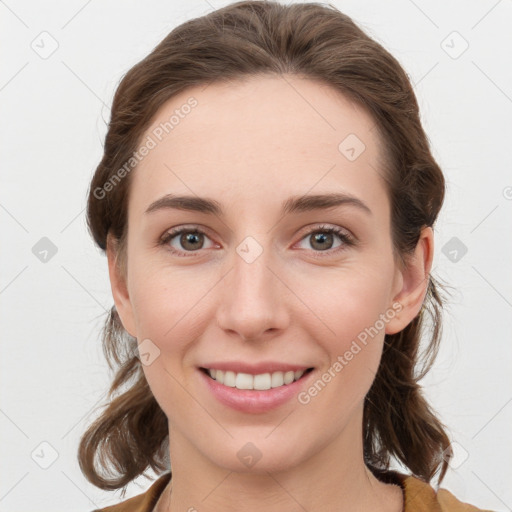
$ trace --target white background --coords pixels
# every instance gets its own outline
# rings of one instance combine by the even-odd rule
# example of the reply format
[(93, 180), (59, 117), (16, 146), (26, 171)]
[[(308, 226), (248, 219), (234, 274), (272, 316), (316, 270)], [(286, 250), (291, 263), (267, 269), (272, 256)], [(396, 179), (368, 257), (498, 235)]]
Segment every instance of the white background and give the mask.
[[(2, 331), (0, 425), (0, 511), (88, 511), (121, 501), (119, 492), (109, 493), (95, 488), (81, 475), (76, 458), (79, 437), (93, 418), (111, 380), (100, 347), (100, 328), (112, 302), (106, 260), (86, 232), (84, 210), (88, 185), (101, 154), (113, 92), (122, 75), (155, 47), (175, 25), (228, 4), (220, 1), (171, 1), (81, 0), (44, 2), (4, 0), (0, 2), (2, 62), (0, 72), (2, 171), (0, 194), (1, 247), (0, 308)], [(455, 1), (398, 0), (390, 1), (332, 1), (400, 60), (415, 85), (425, 129), (448, 182), (448, 195), (436, 229), (434, 273), (455, 288), (447, 314), (443, 345), (434, 369), (423, 382), (428, 397), (456, 441), (456, 470), (452, 468), (442, 484), (462, 500), (483, 508), (503, 511), (512, 509), (512, 444), (511, 440), (512, 400), (510, 369), (512, 354), (512, 164), (512, 70), (510, 59), (512, 47), (512, 4), (509, 0)], [(45, 30), (58, 42), (58, 49), (45, 60), (30, 47)], [(44, 264), (31, 251), (42, 237), (49, 237), (58, 252)], [(454, 263), (441, 250), (455, 236), (467, 247), (467, 253)], [(125, 499), (145, 490), (152, 482), (142, 477), (129, 486)], [(33, 460), (50, 462), (53, 449), (59, 457), (45, 470)], [(466, 40), (469, 46), (459, 57)]]

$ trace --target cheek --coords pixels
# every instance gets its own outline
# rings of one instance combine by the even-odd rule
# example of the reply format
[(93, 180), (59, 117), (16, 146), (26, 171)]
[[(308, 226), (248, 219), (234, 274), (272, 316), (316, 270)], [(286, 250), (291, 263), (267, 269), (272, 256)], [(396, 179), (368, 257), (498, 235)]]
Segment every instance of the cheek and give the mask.
[[(161, 344), (169, 345), (168, 341), (172, 341), (172, 347), (177, 348), (184, 332), (188, 332), (188, 339), (193, 336), (198, 317), (206, 302), (207, 291), (215, 284), (207, 275), (199, 276), (188, 268), (162, 268), (140, 263), (138, 267), (134, 269), (130, 292), (138, 334), (156, 341)], [(133, 266), (136, 267), (138, 261), (133, 261)]]
[(332, 390), (324, 395), (326, 400), (341, 400), (346, 404), (359, 402), (370, 388), (379, 365), (385, 336), (386, 312), (389, 306), (388, 302), (390, 279), (384, 265), (377, 270), (367, 267), (362, 270), (353, 269), (333, 272), (330, 280), (318, 279), (314, 288), (313, 282), (304, 282), (303, 295), (308, 289), (306, 302), (316, 316), (307, 328), (328, 357), (328, 367), (323, 368), (320, 377), (325, 382), (334, 382), (326, 386)]
[(307, 306), (312, 315), (307, 318), (315, 318), (316, 323), (321, 325), (322, 333), (318, 338), (326, 340), (328, 346), (341, 350), (362, 332), (376, 326), (377, 330), (383, 331), (383, 325), (379, 320), (380, 316), (390, 307), (389, 300), (392, 273), (383, 260), (381, 266), (357, 265), (348, 265), (344, 268), (334, 269), (323, 269), (315, 274), (302, 275), (294, 279), (296, 285), (294, 290)]
[(181, 275), (179, 271), (158, 270), (158, 272), (147, 267), (132, 280), (132, 300), (138, 336), (140, 341), (144, 340), (156, 356), (151, 364), (142, 366), (147, 381), (155, 398), (168, 417), (172, 417), (173, 411), (182, 410), (190, 403), (190, 396), (187, 391), (187, 384), (183, 371), (183, 365), (189, 350), (200, 334), (200, 319), (205, 305), (200, 299), (208, 292), (202, 281)]

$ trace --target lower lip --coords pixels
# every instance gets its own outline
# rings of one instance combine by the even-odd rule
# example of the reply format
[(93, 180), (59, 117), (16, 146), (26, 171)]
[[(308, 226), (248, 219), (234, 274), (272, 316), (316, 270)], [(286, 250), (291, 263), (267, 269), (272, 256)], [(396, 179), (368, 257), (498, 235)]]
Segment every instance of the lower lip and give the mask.
[(293, 397), (297, 395), (307, 384), (314, 370), (310, 371), (299, 379), (289, 384), (267, 390), (240, 390), (234, 387), (226, 386), (213, 379), (202, 370), (198, 370), (203, 380), (206, 384), (208, 388), (221, 403), (230, 407), (235, 410), (247, 413), (262, 413), (274, 409), (287, 402)]

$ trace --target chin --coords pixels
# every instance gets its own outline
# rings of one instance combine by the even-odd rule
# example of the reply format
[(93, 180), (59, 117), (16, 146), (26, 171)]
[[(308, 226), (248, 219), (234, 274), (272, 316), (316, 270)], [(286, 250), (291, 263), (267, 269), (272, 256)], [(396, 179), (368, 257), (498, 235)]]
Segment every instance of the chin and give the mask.
[(267, 427), (259, 438), (244, 436), (243, 440), (230, 439), (229, 444), (223, 443), (214, 443), (222, 448), (212, 453), (202, 453), (215, 465), (236, 473), (263, 474), (286, 471), (300, 464), (302, 460), (302, 454), (298, 452), (296, 444), (291, 442), (285, 443), (281, 436), (277, 436), (271, 440), (272, 436), (265, 438), (270, 431)]

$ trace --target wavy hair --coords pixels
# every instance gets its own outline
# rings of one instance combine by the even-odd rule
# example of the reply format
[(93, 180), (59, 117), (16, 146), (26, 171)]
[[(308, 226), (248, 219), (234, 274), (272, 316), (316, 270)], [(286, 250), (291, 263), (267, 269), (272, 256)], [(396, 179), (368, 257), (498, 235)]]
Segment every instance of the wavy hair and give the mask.
[[(150, 122), (164, 102), (191, 86), (266, 75), (293, 74), (327, 84), (364, 108), (375, 121), (386, 154), (384, 176), (390, 200), (393, 249), (403, 265), (417, 245), (421, 229), (434, 224), (445, 198), (445, 179), (431, 153), (428, 139), (421, 125), (418, 104), (408, 76), (394, 57), (353, 22), (351, 18), (333, 7), (315, 3), (284, 5), (271, 1), (238, 1), (176, 27), (141, 61), (131, 68), (121, 79), (114, 96), (103, 155), (90, 184), (87, 207), (88, 228), (96, 244), (105, 252), (109, 238), (115, 241), (120, 267), (125, 270), (128, 197), (131, 183), (130, 172), (113, 187), (106, 188), (136, 151)], [(441, 337), (443, 300), (439, 283), (429, 274), (427, 292), (421, 311), (405, 329), (395, 335), (386, 335), (380, 365), (372, 385), (365, 398), (363, 418), (365, 463), (375, 474), (389, 469), (392, 458), (407, 467), (413, 475), (429, 482), (440, 469), (439, 484), (444, 477), (451, 454), (450, 442), (443, 425), (423, 395), (419, 382), (434, 363)], [(114, 305), (109, 312), (102, 334), (103, 350), (110, 368), (115, 374), (104, 409), (81, 437), (78, 452), (79, 465), (86, 478), (97, 487), (107, 490), (122, 488), (150, 468), (158, 472), (170, 469), (167, 417), (157, 403), (146, 381), (136, 350), (137, 341), (124, 330)], [(424, 352), (419, 354), (420, 341), (427, 343)]]

